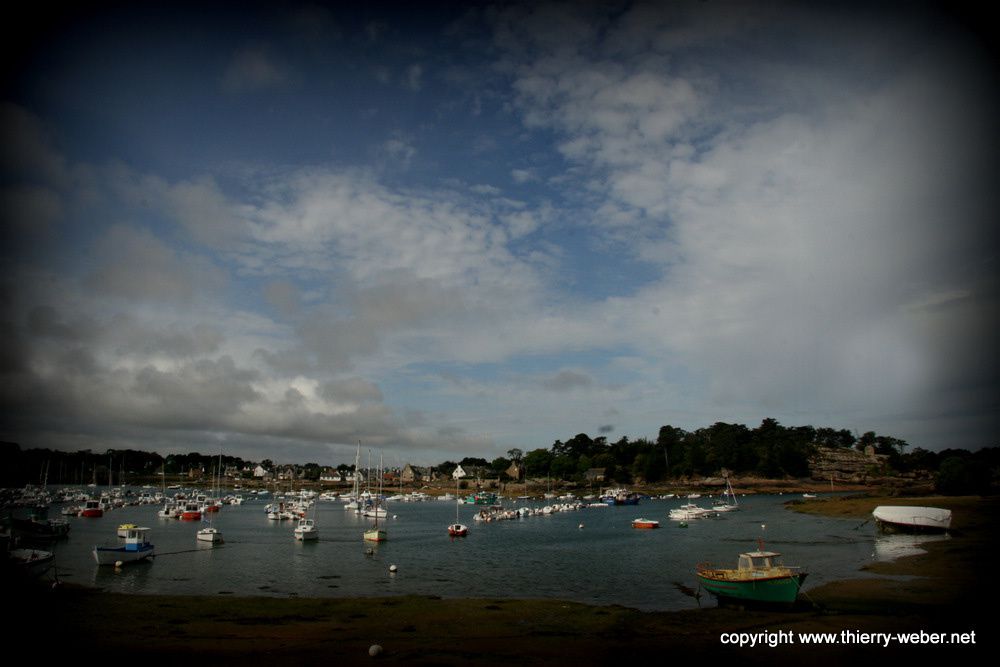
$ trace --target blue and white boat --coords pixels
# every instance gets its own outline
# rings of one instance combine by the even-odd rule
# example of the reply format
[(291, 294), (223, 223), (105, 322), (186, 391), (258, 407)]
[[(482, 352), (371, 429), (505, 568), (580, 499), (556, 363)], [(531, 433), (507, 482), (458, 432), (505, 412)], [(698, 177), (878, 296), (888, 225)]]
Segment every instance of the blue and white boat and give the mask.
[(602, 493), (601, 498), (602, 502), (608, 505), (637, 505), (639, 502), (639, 494), (623, 488), (615, 488)]
[(104, 546), (95, 546), (93, 553), (98, 565), (115, 565), (121, 563), (135, 562), (147, 559), (154, 555), (154, 545), (148, 541), (147, 534), (150, 529), (146, 527), (132, 526), (127, 529), (123, 545), (114, 547)]

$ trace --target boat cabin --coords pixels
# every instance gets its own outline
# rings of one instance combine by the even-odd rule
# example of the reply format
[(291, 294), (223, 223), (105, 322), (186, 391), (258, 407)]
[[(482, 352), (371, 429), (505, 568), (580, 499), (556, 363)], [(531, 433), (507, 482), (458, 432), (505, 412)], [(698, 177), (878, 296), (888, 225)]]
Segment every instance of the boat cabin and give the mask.
[(124, 551), (140, 551), (149, 544), (147, 534), (150, 529), (146, 527), (131, 526), (126, 529)]
[(738, 570), (742, 573), (765, 572), (777, 568), (783, 567), (780, 553), (767, 551), (755, 551), (740, 554), (738, 564)]

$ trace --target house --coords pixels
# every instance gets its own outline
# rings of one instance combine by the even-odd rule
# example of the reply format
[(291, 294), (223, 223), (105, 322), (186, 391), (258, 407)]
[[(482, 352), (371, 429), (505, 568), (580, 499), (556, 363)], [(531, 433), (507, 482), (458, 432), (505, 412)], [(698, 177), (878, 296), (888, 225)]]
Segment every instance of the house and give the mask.
[(331, 483), (341, 483), (342, 478), (338, 470), (331, 468), (326, 468), (322, 473), (319, 479), (320, 482)]
[(253, 469), (253, 478), (263, 480), (268, 480), (272, 478), (272, 473), (259, 464)]
[(414, 466), (408, 463), (404, 466), (401, 477), (403, 483), (425, 482), (432, 480), (432, 475), (430, 467), (424, 467)]
[(585, 479), (589, 482), (605, 482), (605, 468), (592, 468), (587, 470), (584, 474)]
[(470, 465), (466, 465), (458, 464), (452, 474), (452, 478), (455, 480), (466, 478), (484, 479), (496, 476), (490, 468), (482, 466)]
[(524, 474), (524, 467), (513, 461), (508, 469), (506, 469), (505, 473), (510, 479), (514, 480), (518, 480), (522, 478)]

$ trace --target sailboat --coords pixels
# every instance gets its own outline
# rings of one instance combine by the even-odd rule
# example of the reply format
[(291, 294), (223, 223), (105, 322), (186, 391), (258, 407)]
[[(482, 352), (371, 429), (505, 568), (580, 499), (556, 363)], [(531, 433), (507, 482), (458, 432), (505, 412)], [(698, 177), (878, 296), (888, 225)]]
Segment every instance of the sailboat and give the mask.
[[(460, 500), (456, 500), (455, 507), (456, 505), (456, 519), (455, 523), (448, 526), (448, 534), (452, 537), (465, 537), (468, 533), (468, 527), (459, 522), (459, 509)], [(459, 490), (459, 483), (456, 479), (456, 496), (458, 496)]]
[(721, 512), (739, 510), (740, 508), (736, 495), (732, 487), (729, 476), (727, 474), (726, 481), (727, 488), (722, 493), (722, 498), (713, 503), (713, 510)]
[(361, 512), (360, 495), (360, 487), (358, 475), (359, 471), (360, 453), (360, 442), (359, 440), (356, 455), (353, 476), (353, 485), (351, 499), (343, 508), (347, 511), (353, 510), (357, 514)]
[(375, 507), (376, 511), (374, 515), (375, 522), (373, 527), (365, 531), (363, 537), (364, 541), (379, 542), (387, 540), (387, 531), (378, 527), (379, 514), (378, 510), (382, 500), (382, 486), (383, 476), (381, 472), (382, 468), (382, 458), (380, 453), (379, 474), (379, 483), (378, 494), (375, 500)]
[[(223, 543), (222, 533), (218, 529), (210, 525), (197, 531), (196, 539), (200, 542), (204, 542), (212, 544), (219, 544)], [(217, 471), (216, 479), (212, 480), (221, 488), (221, 477), (222, 455), (220, 450), (219, 465)], [(219, 508), (216, 504), (214, 510), (209, 509), (206, 511), (212, 511), (217, 512)]]

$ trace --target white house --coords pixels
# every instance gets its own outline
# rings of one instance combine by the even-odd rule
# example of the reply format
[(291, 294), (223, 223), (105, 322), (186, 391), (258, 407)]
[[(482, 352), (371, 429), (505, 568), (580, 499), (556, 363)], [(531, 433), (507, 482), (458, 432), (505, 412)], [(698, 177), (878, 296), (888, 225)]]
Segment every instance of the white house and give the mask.
[(452, 474), (453, 480), (458, 480), (463, 478), (467, 476), (467, 474), (460, 464), (455, 468)]

